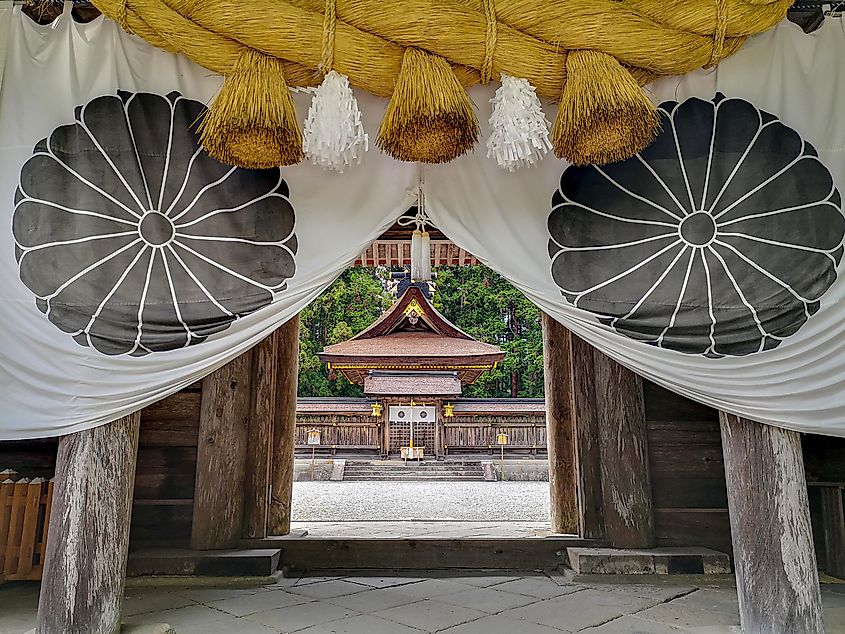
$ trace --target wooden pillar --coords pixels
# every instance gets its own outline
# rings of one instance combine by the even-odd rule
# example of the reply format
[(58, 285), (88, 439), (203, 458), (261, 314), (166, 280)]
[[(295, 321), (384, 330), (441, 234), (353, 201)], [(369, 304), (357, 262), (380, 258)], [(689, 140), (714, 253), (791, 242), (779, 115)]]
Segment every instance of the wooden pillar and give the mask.
[(720, 412), (720, 420), (737, 587), (742, 630), (759, 634), (788, 632), (796, 634), (820, 633), (824, 631), (818, 576), (811, 529), (808, 499), (799, 433), (759, 423)]
[(299, 337), (300, 319), (297, 315), (284, 324), (278, 331), (277, 356), (277, 382), (275, 411), (276, 413), (273, 432), (272, 494), (269, 512), (269, 533), (273, 535), (284, 535), (290, 533), (292, 490), (294, 470), (295, 431), (299, 352)]
[(576, 481), (575, 421), (574, 414), (571, 334), (566, 328), (547, 314), (542, 312), (542, 319), (547, 440), (549, 468), (551, 527), (555, 533), (575, 533), (578, 528)]
[(573, 404), (576, 438), (576, 464), (578, 485), (579, 535), (584, 538), (603, 538), (605, 534), (603, 515), (603, 504), (601, 474), (600, 422), (597, 416), (594, 356), (594, 348), (578, 336), (570, 334)]
[(236, 547), (241, 536), (244, 508), (245, 470), (251, 411), (251, 398), (252, 352), (248, 351), (204, 378), (202, 383), (195, 491), (191, 543), (193, 549), (223, 549)]
[(621, 548), (649, 548), (655, 546), (655, 540), (647, 436), (642, 385), (640, 377), (597, 350), (593, 350), (593, 357), (597, 420), (601, 459), (602, 498), (605, 535), (610, 546)]
[(279, 334), (278, 330), (268, 336), (252, 349), (251, 404), (251, 412), (249, 422), (245, 475), (243, 530), (241, 535), (245, 538), (262, 538), (267, 537), (270, 499), (273, 434), (276, 405), (277, 371), (277, 355)]
[(37, 634), (54, 634), (58, 632), (90, 632), (100, 634), (114, 634), (120, 629), (140, 421), (140, 413), (136, 412), (111, 423), (62, 437), (59, 442), (51, 512), (36, 627)]
[(825, 486), (820, 488), (822, 503), (822, 517), (825, 540), (827, 567), (827, 574), (845, 580), (845, 512), (843, 512), (843, 492), (841, 486)]

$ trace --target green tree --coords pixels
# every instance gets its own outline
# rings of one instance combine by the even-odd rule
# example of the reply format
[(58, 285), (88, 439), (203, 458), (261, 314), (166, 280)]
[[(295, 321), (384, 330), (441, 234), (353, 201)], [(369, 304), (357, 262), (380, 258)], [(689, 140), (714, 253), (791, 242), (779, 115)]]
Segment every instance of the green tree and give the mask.
[(347, 340), (371, 324), (392, 304), (393, 298), (384, 287), (379, 270), (354, 267), (347, 270), (325, 291), (301, 312), (299, 385), (297, 393), (301, 396), (363, 396), (361, 388), (349, 382), (341, 376), (331, 380), (327, 369), (317, 356), (325, 346)]
[(438, 269), (433, 303), (449, 320), (478, 340), (500, 346), (506, 353), (504, 360), (497, 368), (487, 372), (463, 391), (465, 396), (494, 398), (507, 397), (543, 397), (543, 360), (541, 318), (539, 309), (503, 277), (485, 266), (443, 267)]

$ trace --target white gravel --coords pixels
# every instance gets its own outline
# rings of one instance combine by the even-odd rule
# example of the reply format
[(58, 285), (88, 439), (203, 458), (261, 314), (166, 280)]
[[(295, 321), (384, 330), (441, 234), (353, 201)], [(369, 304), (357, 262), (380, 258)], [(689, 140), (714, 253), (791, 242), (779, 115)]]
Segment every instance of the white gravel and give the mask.
[(293, 483), (293, 521), (309, 521), (314, 522), (411, 520), (490, 521), (549, 521), (549, 482), (402, 482), (359, 481), (343, 482), (319, 481), (311, 482), (303, 481)]

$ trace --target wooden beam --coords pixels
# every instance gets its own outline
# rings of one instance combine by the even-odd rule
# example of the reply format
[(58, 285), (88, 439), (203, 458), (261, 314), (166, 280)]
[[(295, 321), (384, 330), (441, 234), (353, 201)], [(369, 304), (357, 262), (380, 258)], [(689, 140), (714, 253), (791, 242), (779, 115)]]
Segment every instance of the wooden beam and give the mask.
[(111, 423), (62, 437), (59, 442), (51, 512), (36, 626), (36, 634), (53, 634), (59, 632), (92, 632), (111, 634), (119, 631), (124, 590), (140, 419), (140, 413), (136, 412)]
[(596, 405), (601, 461), (603, 516), (608, 545), (621, 548), (649, 548), (655, 546), (655, 540), (646, 423), (641, 377), (595, 349), (593, 356)]
[(271, 535), (287, 535), (290, 531), (292, 491), (294, 468), (295, 430), (299, 353), (299, 339), (300, 317), (296, 315), (278, 329), (277, 358), (277, 382), (275, 410), (276, 414), (273, 431), (272, 494), (269, 515), (269, 531)]
[(252, 352), (248, 351), (203, 379), (200, 409), (199, 435), (191, 542), (191, 547), (196, 550), (234, 548), (241, 536), (244, 506), (245, 467), (250, 419)]
[(845, 580), (845, 512), (843, 512), (843, 492), (840, 486), (825, 486), (820, 489), (822, 501), (822, 519), (825, 543), (827, 566), (826, 570), (829, 575)]
[(798, 433), (759, 423), (720, 412), (720, 420), (735, 567), (742, 631), (766, 634), (789, 632), (804, 634), (823, 632), (822, 610), (800, 437)]
[(267, 536), (271, 484), (270, 479), (272, 458), (273, 430), (275, 417), (278, 335), (279, 331), (275, 331), (252, 349), (251, 412), (249, 423), (245, 472), (244, 513), (242, 537), (247, 538), (262, 538)]
[(578, 529), (576, 456), (571, 334), (566, 328), (546, 313), (542, 313), (542, 320), (547, 441), (549, 468), (551, 527), (557, 533), (575, 533)]

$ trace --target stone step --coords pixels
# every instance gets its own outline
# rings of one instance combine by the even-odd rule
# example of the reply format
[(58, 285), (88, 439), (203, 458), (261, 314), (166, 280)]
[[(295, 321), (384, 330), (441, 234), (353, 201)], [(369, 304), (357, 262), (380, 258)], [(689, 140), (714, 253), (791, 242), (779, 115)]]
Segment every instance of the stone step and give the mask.
[(403, 473), (407, 472), (432, 473), (480, 473), (484, 471), (480, 465), (476, 467), (419, 467), (413, 466), (391, 468), (393, 467), (359, 467), (346, 465), (345, 473), (357, 472), (376, 473)]
[(143, 549), (130, 551), (127, 567), (127, 576), (149, 576), (154, 575), (177, 576), (204, 576), (227, 577), (269, 576), (279, 568), (281, 550), (276, 548), (248, 548), (244, 549), (201, 551), (185, 549)]
[(568, 548), (568, 563), (574, 574), (590, 576), (599, 575), (663, 575), (682, 574), (727, 575), (731, 573), (730, 559), (727, 554), (704, 547), (670, 547), (647, 549), (620, 549), (597, 547)]
[(344, 482), (449, 482), (484, 482), (484, 475), (472, 476), (463, 476), (445, 475), (441, 476), (421, 475), (377, 475), (373, 476), (369, 475), (358, 476), (354, 475), (348, 475), (343, 478)]
[(430, 461), (425, 462), (383, 461), (349, 461), (345, 464), (343, 480), (350, 481), (485, 481), (484, 469), (479, 461), (460, 461), (452, 462)]

